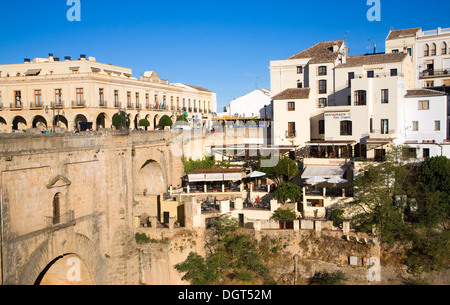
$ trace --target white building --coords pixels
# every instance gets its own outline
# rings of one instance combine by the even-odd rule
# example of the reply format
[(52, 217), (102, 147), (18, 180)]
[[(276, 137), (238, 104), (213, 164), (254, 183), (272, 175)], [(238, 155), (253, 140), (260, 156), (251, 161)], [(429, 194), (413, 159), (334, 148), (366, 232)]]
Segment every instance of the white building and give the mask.
[(218, 117), (223, 117), (225, 116), (243, 118), (249, 118), (253, 117), (263, 119), (265, 118), (270, 119), (271, 110), (266, 108), (269, 107), (271, 103), (271, 92), (266, 89), (256, 89), (248, 93), (231, 101), (227, 107), (225, 112), (218, 113)]
[(440, 86), (444, 85), (450, 86), (450, 28), (437, 28), (439, 29), (423, 31), (422, 28), (417, 28), (397, 30), (391, 30), (386, 40), (386, 53), (408, 52), (413, 58), (415, 70), (416, 88)]

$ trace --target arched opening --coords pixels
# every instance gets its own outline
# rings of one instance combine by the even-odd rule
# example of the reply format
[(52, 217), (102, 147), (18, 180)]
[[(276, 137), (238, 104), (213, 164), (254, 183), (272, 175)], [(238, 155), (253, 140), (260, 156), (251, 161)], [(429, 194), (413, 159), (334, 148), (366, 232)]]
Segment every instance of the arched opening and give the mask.
[(155, 115), (154, 120), (154, 130), (158, 130), (157, 129), (159, 122), (159, 115)]
[(0, 118), (0, 132), (6, 132), (7, 124), (5, 119), (1, 117)]
[(441, 55), (446, 55), (447, 53), (447, 46), (446, 42), (442, 42), (441, 47)]
[(136, 115), (134, 119), (134, 127), (137, 131), (139, 128), (139, 113), (137, 114)]
[(32, 128), (45, 129), (47, 129), (47, 122), (45, 118), (39, 115), (33, 119), (32, 126)]
[(66, 254), (56, 258), (47, 265), (39, 275), (34, 284), (37, 285), (95, 285), (93, 277), (85, 262), (78, 256), (74, 254)]
[(145, 118), (150, 124), (150, 126), (146, 127), (146, 130), (149, 130), (151, 127), (151, 123), (152, 121), (150, 113), (149, 115), (148, 113), (145, 117)]
[(68, 122), (66, 118), (64, 116), (60, 115), (56, 115), (53, 122), (53, 126), (60, 128), (68, 129)]
[(54, 196), (53, 201), (53, 206), (52, 204), (53, 214), (52, 221), (53, 225), (58, 224), (60, 223), (61, 205), (61, 197), (60, 193), (58, 193)]
[(437, 55), (436, 52), (436, 44), (434, 43), (432, 43), (431, 48), (431, 56), (433, 56)]
[(430, 45), (426, 44), (424, 46), (424, 54), (425, 58), (427, 56), (429, 56), (429, 46)]
[(157, 162), (153, 160), (148, 160), (141, 168), (138, 173), (136, 177), (136, 186), (135, 190), (137, 194), (148, 194), (159, 195), (167, 190), (166, 186), (165, 179), (161, 166)]
[(88, 122), (87, 118), (83, 115), (82, 114), (78, 114), (75, 118), (74, 123), (75, 130), (76, 129), (80, 130), (81, 129), (80, 127), (80, 123), (84, 122)]
[(13, 131), (22, 130), (27, 128), (27, 124), (26, 120), (22, 117), (21, 116), (17, 116), (13, 119), (12, 124), (12, 129)]
[(97, 130), (101, 128), (106, 128), (107, 117), (105, 113), (101, 113), (97, 116), (96, 121), (96, 128)]

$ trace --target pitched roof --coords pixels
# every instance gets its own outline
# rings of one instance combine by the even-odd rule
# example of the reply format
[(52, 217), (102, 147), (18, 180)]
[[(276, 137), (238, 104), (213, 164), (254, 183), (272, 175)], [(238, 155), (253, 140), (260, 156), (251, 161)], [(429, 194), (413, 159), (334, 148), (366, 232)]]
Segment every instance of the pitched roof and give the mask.
[(286, 59), (289, 60), (294, 59), (298, 59), (311, 58), (310, 63), (314, 64), (315, 63), (320, 63), (333, 62), (338, 57), (338, 52), (333, 52), (333, 47), (336, 43), (340, 48), (344, 42), (344, 40), (336, 40), (332, 41), (328, 41), (320, 42), (311, 47), (300, 52)]
[(188, 84), (182, 84), (189, 87), (190, 87), (199, 91), (212, 92), (214, 92), (208, 89), (206, 89), (202, 87)]
[(439, 96), (446, 95), (448, 94), (442, 91), (435, 90), (423, 88), (419, 88), (421, 89), (415, 89), (407, 90), (407, 95), (406, 93), (405, 97), (409, 97), (428, 96)]
[(370, 54), (358, 55), (348, 56), (346, 63), (338, 66), (335, 68), (344, 68), (368, 65), (383, 64), (401, 62), (409, 55), (406, 53), (390, 53), (386, 54), (382, 53), (383, 54), (377, 53), (379, 54)]
[(276, 95), (271, 99), (276, 100), (296, 99), (308, 99), (309, 97), (310, 92), (310, 88), (289, 88), (280, 93)]
[(397, 30), (391, 30), (386, 40), (390, 40), (408, 37), (414, 36), (421, 28), (420, 27), (418, 28), (405, 29)]

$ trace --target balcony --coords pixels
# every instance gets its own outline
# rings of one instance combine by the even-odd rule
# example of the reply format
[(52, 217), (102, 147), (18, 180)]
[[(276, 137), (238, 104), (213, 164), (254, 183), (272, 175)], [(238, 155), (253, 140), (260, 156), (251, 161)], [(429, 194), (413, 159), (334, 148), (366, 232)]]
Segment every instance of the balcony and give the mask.
[(121, 102), (116, 101), (114, 104), (114, 108), (121, 108)]
[(428, 69), (421, 72), (420, 72), (419, 76), (420, 78), (424, 78), (441, 77), (450, 76), (450, 69)]
[(286, 131), (285, 136), (285, 138), (290, 139), (296, 138), (296, 131)]
[(107, 101), (103, 100), (99, 100), (99, 107), (107, 107)]
[(21, 110), (23, 109), (23, 105), (21, 103), (19, 104), (14, 103), (10, 103), (10, 110), (14, 111), (15, 110)]
[(86, 106), (86, 101), (84, 100), (78, 100), (76, 101), (72, 101), (72, 108), (85, 108)]
[(31, 102), (30, 105), (30, 110), (39, 110), (44, 108), (43, 103), (41, 102), (36, 102), (38, 103), (34, 102), (35, 103)]

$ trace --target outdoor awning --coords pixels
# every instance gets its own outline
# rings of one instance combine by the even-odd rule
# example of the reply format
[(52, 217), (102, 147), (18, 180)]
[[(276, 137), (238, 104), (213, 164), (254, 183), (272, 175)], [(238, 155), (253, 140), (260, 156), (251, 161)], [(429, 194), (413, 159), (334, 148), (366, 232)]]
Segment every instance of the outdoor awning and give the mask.
[(41, 69), (29, 69), (29, 71), (28, 69), (26, 73), (25, 71), (25, 76), (29, 76), (38, 75), (41, 71)]
[(347, 165), (343, 166), (307, 166), (302, 175), (302, 179), (306, 179), (317, 176), (317, 177), (321, 177), (326, 179), (330, 178), (334, 176), (338, 176), (342, 178), (344, 174), (348, 167)]
[(205, 174), (189, 174), (188, 177), (188, 181), (191, 182), (201, 182), (205, 181)]
[(221, 181), (225, 180), (223, 178), (223, 174), (221, 173), (219, 174), (206, 174), (205, 177), (205, 181)]
[(242, 173), (224, 173), (223, 179), (226, 181), (237, 181), (242, 179)]

